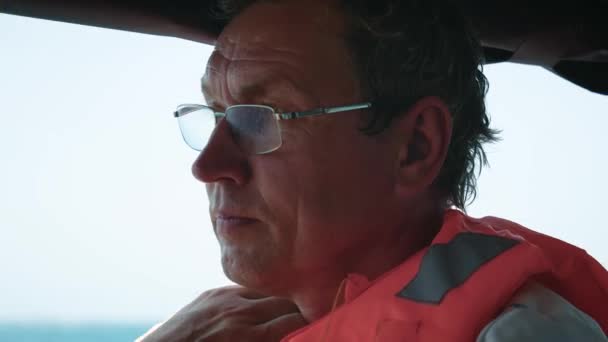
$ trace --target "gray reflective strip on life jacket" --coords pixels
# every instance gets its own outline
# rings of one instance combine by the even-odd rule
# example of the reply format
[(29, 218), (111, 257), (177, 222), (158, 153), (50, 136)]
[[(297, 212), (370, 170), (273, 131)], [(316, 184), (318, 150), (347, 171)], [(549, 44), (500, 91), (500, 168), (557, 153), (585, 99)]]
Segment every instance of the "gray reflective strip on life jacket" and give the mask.
[(420, 267), (415, 277), (396, 295), (400, 297), (420, 302), (438, 304), (449, 291), (461, 285), (482, 265), (517, 244), (519, 241), (502, 237), (469, 232), (457, 234), (451, 241), (445, 244), (436, 244), (429, 247), (421, 262)]

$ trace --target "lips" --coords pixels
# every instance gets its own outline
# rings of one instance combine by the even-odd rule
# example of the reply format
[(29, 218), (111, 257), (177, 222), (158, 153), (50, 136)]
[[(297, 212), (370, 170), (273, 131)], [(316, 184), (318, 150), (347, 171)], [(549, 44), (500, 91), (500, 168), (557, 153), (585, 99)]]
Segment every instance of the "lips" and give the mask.
[(217, 215), (215, 221), (216, 219), (216, 224), (220, 224), (219, 223), (235, 225), (253, 223), (259, 221), (259, 220), (253, 218), (240, 216), (222, 215)]
[(255, 227), (260, 221), (251, 217), (239, 216), (231, 214), (218, 214), (215, 218), (215, 223), (214, 227), (216, 233), (221, 240), (228, 241), (239, 241), (243, 239), (249, 240), (246, 238), (252, 234), (255, 234), (256, 229), (250, 229)]
[(211, 218), (215, 221), (219, 220), (226, 221), (240, 221), (238, 220), (246, 221), (250, 220), (255, 221), (259, 221), (252, 215), (247, 214), (242, 210), (216, 209), (211, 211)]
[(259, 220), (252, 215), (247, 214), (243, 211), (237, 210), (233, 210), (219, 209), (217, 210), (212, 210), (211, 215), (212, 220), (217, 224), (229, 224), (233, 225), (244, 224), (259, 222)]

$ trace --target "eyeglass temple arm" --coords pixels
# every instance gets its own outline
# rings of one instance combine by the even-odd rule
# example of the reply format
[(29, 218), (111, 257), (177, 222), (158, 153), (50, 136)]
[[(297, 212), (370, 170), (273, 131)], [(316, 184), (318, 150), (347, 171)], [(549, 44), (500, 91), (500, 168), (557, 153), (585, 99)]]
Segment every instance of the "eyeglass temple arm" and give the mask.
[(304, 117), (309, 116), (313, 116), (336, 113), (355, 110), (369, 108), (373, 105), (369, 102), (365, 102), (367, 103), (362, 103), (344, 106), (328, 107), (319, 108), (308, 111), (298, 112), (278, 113), (279, 119), (292, 119)]

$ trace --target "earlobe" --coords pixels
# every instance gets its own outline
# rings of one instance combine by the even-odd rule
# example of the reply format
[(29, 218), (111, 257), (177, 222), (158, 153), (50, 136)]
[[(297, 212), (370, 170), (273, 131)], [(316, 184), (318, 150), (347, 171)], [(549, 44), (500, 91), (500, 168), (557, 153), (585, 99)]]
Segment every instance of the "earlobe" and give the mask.
[(399, 151), (397, 167), (397, 186), (400, 193), (406, 194), (417, 193), (429, 188), (438, 176), (446, 157), (452, 130), (452, 124), (451, 113), (443, 101), (437, 97), (425, 97), (416, 102), (407, 112), (396, 120), (395, 125)]

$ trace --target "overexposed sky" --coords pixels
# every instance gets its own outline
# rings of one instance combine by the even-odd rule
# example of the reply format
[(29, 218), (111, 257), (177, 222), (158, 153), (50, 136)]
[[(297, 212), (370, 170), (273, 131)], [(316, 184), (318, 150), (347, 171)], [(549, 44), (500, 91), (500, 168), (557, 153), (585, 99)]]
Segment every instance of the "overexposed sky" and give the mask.
[[(190, 167), (196, 155), (182, 141), (172, 113), (178, 103), (200, 102), (199, 81), (211, 47), (186, 41), (5, 15), (0, 15), (0, 212), (0, 320), (87, 320), (156, 321), (171, 314), (204, 290), (227, 284), (219, 264), (219, 250), (209, 223), (204, 186), (191, 176)], [(494, 127), (501, 129), (503, 141), (488, 148), (491, 167), (482, 173), (477, 201), (468, 210), (473, 216), (499, 215), (580, 246), (608, 266), (607, 235), (603, 211), (608, 185), (608, 145), (605, 132), (608, 122), (608, 97), (592, 94), (538, 67), (504, 64), (485, 67), (491, 86), (487, 101)]]

